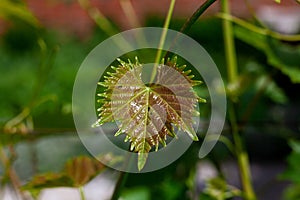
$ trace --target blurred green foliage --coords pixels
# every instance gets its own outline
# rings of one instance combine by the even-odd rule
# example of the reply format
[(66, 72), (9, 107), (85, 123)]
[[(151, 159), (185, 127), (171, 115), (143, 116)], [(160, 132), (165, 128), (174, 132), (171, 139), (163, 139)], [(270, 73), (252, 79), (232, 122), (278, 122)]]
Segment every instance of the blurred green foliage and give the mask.
[(15, 0), (2, 0), (0, 6), (0, 17), (9, 20), (20, 20), (30, 25), (35, 27), (39, 26), (39, 22), (38, 21), (32, 13), (27, 7), (23, 1)]
[[(16, 168), (21, 172), (21, 176), (27, 178), (35, 173), (62, 170), (65, 161), (71, 157), (88, 153), (79, 141), (74, 128), (71, 106), (73, 82), (80, 65), (90, 50), (108, 36), (101, 31), (96, 29), (92, 38), (82, 41), (77, 38), (41, 28), (35, 18), (22, 3), (6, 0), (2, 0), (0, 4), (0, 16), (13, 21), (12, 25), (0, 40), (0, 127), (4, 126), (6, 122), (13, 118), (34, 101), (35, 105), (30, 108), (30, 115), (34, 124), (33, 132), (26, 135), (0, 133), (0, 144), (5, 145), (16, 144), (17, 153), (25, 156), (16, 160)], [(294, 107), (298, 107), (300, 97), (299, 92), (300, 72), (300, 43), (287, 43), (254, 33), (237, 26), (235, 30), (239, 68), (241, 75), (236, 83), (232, 83), (227, 91), (231, 98), (238, 101), (238, 115), (247, 118), (249, 129), (253, 129), (261, 135), (279, 139), (280, 143), (284, 145), (288, 137), (299, 138), (299, 113), (294, 116), (292, 112), (298, 112)], [(127, 182), (121, 196), (126, 200), (141, 199), (189, 199), (187, 192), (191, 184), (187, 184), (191, 171), (195, 170), (195, 164), (198, 160), (197, 153), (200, 144), (193, 144), (183, 157), (171, 165), (156, 172), (138, 175), (133, 174), (129, 175), (130, 182)], [(226, 74), (221, 24), (221, 19), (207, 19), (197, 22), (188, 34), (202, 45), (211, 54), (226, 82)], [(298, 142), (290, 142), (293, 152), (288, 158), (289, 168), (284, 177), (294, 183), (286, 192), (286, 199), (299, 199), (300, 178), (299, 168), (300, 158)], [(260, 146), (259, 140), (252, 135), (255, 145), (255, 149), (249, 149), (251, 155), (255, 155), (254, 159), (266, 153), (270, 157), (277, 157), (276, 151), (285, 152), (287, 147), (270, 143), (271, 152)], [(224, 147), (218, 144), (209, 157), (217, 163), (232, 156)], [(211, 193), (228, 190), (227, 185), (221, 180), (211, 182), (209, 188)], [(163, 20), (159, 18), (153, 18), (146, 22), (146, 26), (162, 26)], [(26, 159), (37, 162), (29, 166), (34, 169), (22, 173), (22, 167)], [(201, 111), (201, 119), (205, 123), (209, 117), (209, 103)], [(170, 28), (177, 30), (182, 26), (183, 20), (173, 20)], [(141, 62), (148, 63), (149, 50), (146, 55), (140, 52), (142, 58)], [(203, 198), (211, 199), (209, 192), (203, 192)], [(132, 59), (137, 52), (130, 52), (127, 56)], [(197, 89), (199, 93), (209, 95), (205, 90)], [(293, 120), (294, 127), (290, 127), (289, 120)], [(228, 136), (229, 131), (225, 129), (223, 135)], [(195, 79), (202, 79), (198, 73)], [(294, 106), (291, 112), (289, 105)], [(45, 178), (53, 179), (52, 175)], [(269, 141), (263, 141), (264, 146)], [(156, 54), (150, 50), (150, 54)], [(277, 109), (274, 115), (274, 108)]]
[(295, 140), (290, 140), (289, 144), (292, 149), (292, 150), (291, 154), (287, 157), (288, 167), (286, 171), (282, 174), (280, 176), (281, 179), (288, 180), (292, 182), (292, 183), (286, 190), (283, 196), (284, 200), (292, 200), (299, 199), (300, 197), (300, 165), (299, 167), (300, 159), (300, 142)]

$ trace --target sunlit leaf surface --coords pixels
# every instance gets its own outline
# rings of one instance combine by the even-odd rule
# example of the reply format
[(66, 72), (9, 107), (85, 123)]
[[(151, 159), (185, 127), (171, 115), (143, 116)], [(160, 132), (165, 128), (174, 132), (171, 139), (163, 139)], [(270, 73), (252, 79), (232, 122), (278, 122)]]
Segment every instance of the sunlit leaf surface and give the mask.
[(157, 66), (157, 71), (155, 81), (145, 84), (142, 79), (143, 67), (136, 58), (136, 63), (126, 62), (119, 60), (120, 64), (118, 67), (112, 67), (115, 73), (108, 73), (104, 81), (98, 84), (106, 87), (105, 92), (98, 94), (103, 105), (98, 109), (99, 113), (99, 119), (95, 125), (101, 125), (105, 123), (114, 121), (118, 122), (119, 129), (115, 135), (126, 134), (126, 141), (131, 141), (130, 150), (138, 153), (138, 169), (141, 170), (145, 165), (148, 155), (152, 148), (157, 151), (160, 146), (166, 146), (166, 142), (167, 136), (176, 137), (174, 126), (184, 131), (194, 140), (198, 140), (196, 133), (193, 128), (193, 117), (200, 114), (195, 109), (199, 99), (191, 87), (201, 82), (192, 80), (193, 76), (188, 74), (190, 74), (190, 70), (184, 72), (185, 66), (178, 67), (176, 64), (176, 59), (172, 61), (168, 61), (166, 65), (161, 64)]

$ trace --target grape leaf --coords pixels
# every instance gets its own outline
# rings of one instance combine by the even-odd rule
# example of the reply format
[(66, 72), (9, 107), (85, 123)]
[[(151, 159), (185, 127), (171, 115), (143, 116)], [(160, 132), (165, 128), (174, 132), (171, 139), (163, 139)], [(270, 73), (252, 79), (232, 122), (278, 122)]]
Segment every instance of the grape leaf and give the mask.
[(185, 131), (194, 141), (198, 140), (195, 130), (193, 128), (193, 117), (199, 115), (199, 112), (195, 109), (199, 99), (200, 99), (193, 90), (193, 86), (202, 82), (191, 79), (195, 76), (190, 75), (191, 70), (184, 71), (185, 65), (179, 67), (176, 63), (176, 58), (173, 60), (168, 60), (166, 65), (162, 64), (157, 65), (157, 73), (154, 81), (146, 84), (142, 81), (142, 73), (144, 65), (140, 64), (137, 58), (134, 64), (129, 59), (128, 63), (118, 59), (120, 65), (117, 67), (112, 67), (114, 73), (107, 72), (108, 76), (104, 76), (104, 81), (98, 84), (105, 87), (105, 91), (98, 94), (99, 98), (98, 101), (104, 103), (98, 108), (99, 118), (94, 126), (99, 126), (107, 122), (118, 122), (119, 129), (115, 135), (126, 134), (125, 142), (130, 141), (130, 150), (138, 153), (138, 169), (142, 170), (148, 158), (148, 154), (154, 146), (157, 152), (160, 145), (164, 147), (166, 144), (167, 136), (176, 137), (173, 125), (179, 129)]
[(37, 199), (40, 193), (40, 191), (46, 188), (63, 187), (70, 187), (74, 185), (73, 180), (69, 177), (62, 173), (45, 173), (47, 174), (42, 174), (36, 175), (33, 177), (31, 181), (22, 186), (22, 190), (29, 191), (33, 197), (34, 197)]
[(66, 175), (72, 179), (75, 187), (79, 187), (82, 186), (88, 182), (101, 171), (105, 168), (104, 165), (97, 160), (84, 156), (82, 156), (73, 159), (67, 162), (65, 167), (65, 171)]
[[(40, 191), (46, 188), (65, 187), (82, 187), (105, 169), (105, 166), (97, 160), (86, 156), (80, 156), (72, 159), (67, 162), (64, 169), (60, 172), (56, 173), (48, 173), (35, 175), (29, 182), (22, 186), (22, 189), (28, 191), (35, 197), (39, 196)], [(114, 156), (110, 154), (107, 161), (114, 159)]]

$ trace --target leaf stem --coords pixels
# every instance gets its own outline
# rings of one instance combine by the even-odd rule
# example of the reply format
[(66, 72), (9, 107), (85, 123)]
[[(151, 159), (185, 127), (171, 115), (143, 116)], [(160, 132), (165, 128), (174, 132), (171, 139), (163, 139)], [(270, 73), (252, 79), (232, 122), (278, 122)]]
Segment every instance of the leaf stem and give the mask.
[(162, 53), (162, 49), (165, 43), (166, 38), (168, 29), (169, 27), (170, 22), (173, 12), (175, 6), (176, 0), (171, 0), (171, 1), (168, 12), (163, 28), (162, 34), (160, 40), (157, 53), (156, 55), (154, 68), (153, 68), (150, 80), (150, 83), (154, 81), (156, 74), (158, 64), (160, 61)]
[(287, 35), (278, 33), (266, 28), (262, 28), (254, 25), (246, 21), (231, 15), (227, 13), (218, 13), (216, 16), (227, 21), (233, 22), (234, 23), (253, 32), (263, 35), (269, 36), (275, 39), (281, 40), (289, 42), (295, 42), (300, 41), (300, 34), (292, 35)]
[(128, 175), (128, 173), (123, 171), (121, 171), (116, 185), (112, 196), (111, 200), (118, 200), (122, 189), (127, 179)]
[(215, 0), (206, 0), (193, 14), (184, 24), (181, 28), (180, 31), (180, 32), (185, 33), (189, 31), (189, 30), (192, 26), (205, 11), (215, 2), (217, 1)]
[(129, 23), (129, 24), (131, 27), (132, 28), (140, 27), (141, 26), (133, 6), (131, 0), (120, 0), (120, 2), (119, 2), (122, 9)]
[[(133, 157), (131, 153), (128, 153), (126, 157), (126, 159), (124, 164), (123, 169), (120, 173), (120, 175), (117, 181), (113, 194), (111, 198), (111, 200), (118, 200), (121, 193), (122, 189), (123, 188), (125, 184), (129, 173), (125, 171), (131, 167), (133, 161)], [(129, 147), (128, 151), (131, 152)]]
[(85, 10), (86, 10), (88, 14), (94, 21), (97, 25), (99, 27), (108, 35), (112, 35), (117, 33), (115, 28), (113, 27), (109, 21), (100, 10), (92, 6), (89, 0), (78, 0), (79, 5)]
[[(234, 39), (233, 32), (232, 22), (227, 20), (223, 20), (223, 30), (225, 50), (226, 62), (227, 69), (228, 75), (228, 81), (231, 82), (231, 83), (236, 81), (238, 76), (237, 63)], [(224, 14), (228, 14), (230, 13), (230, 9), (229, 0), (222, 0), (222, 11)]]
[(84, 192), (84, 187), (82, 186), (80, 186), (79, 189), (81, 200), (86, 200)]
[[(187, 33), (190, 29), (192, 26), (206, 10), (215, 2), (217, 1), (215, 0), (207, 0), (202, 4), (201, 4), (197, 10), (193, 13), (191, 17), (187, 19), (183, 25), (180, 30), (181, 33)], [(176, 36), (173, 42), (172, 41), (171, 47), (176, 43), (177, 39), (177, 37)], [(165, 54), (164, 58), (167, 59), (170, 53), (170, 51), (169, 51)]]
[(24, 194), (20, 188), (21, 188), (21, 182), (14, 169), (12, 168), (10, 158), (8, 158), (4, 150), (4, 148), (0, 143), (0, 160), (3, 165), (4, 169), (5, 167), (7, 171), (7, 175), (8, 175), (13, 188), (13, 189), (19, 193), (22, 199), (22, 200), (26, 200), (28, 199), (25, 194)]
[(229, 108), (229, 116), (232, 129), (233, 138), (235, 145), (235, 154), (237, 158), (240, 172), (241, 180), (244, 192), (245, 198), (247, 200), (255, 200), (256, 198), (252, 185), (251, 180), (251, 176), (249, 160), (247, 152), (244, 150), (243, 143), (241, 137), (239, 133), (239, 130), (236, 118), (236, 115), (233, 103), (232, 103)]

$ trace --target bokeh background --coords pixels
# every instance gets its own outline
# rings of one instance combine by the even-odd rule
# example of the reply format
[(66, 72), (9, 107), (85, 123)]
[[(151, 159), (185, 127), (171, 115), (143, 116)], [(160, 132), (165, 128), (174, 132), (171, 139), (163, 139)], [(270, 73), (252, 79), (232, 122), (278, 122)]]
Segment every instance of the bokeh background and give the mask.
[[(78, 138), (73, 122), (72, 113), (72, 90), (75, 77), (81, 63), (90, 51), (103, 40), (116, 33), (133, 28), (148, 26), (162, 27), (169, 7), (169, 0), (78, 0), (1, 0), (0, 5), (0, 143), (1, 150), (0, 159), (0, 175), (1, 181), (0, 200), (22, 199), (22, 195), (15, 189), (24, 187), (25, 196), (29, 196), (28, 191), (37, 194), (37, 198), (43, 200), (58, 199), (80, 199), (80, 193), (74, 184), (69, 184), (64, 178), (51, 182), (53, 174), (58, 174), (69, 165), (78, 171), (69, 175), (88, 177), (86, 181), (80, 182), (84, 189), (87, 199), (109, 199), (117, 182), (119, 173), (110, 169), (103, 170), (104, 166), (87, 165), (92, 159)], [(259, 199), (267, 200), (300, 198), (300, 110), (300, 40), (290, 41), (253, 33), (236, 25), (235, 40), (240, 75), (239, 82), (238, 109), (239, 123), (243, 130), (244, 142), (249, 154), (254, 187)], [(200, 160), (197, 156), (201, 142), (193, 144), (183, 157), (171, 165), (156, 172), (144, 174), (129, 174), (121, 194), (123, 199), (199, 199), (199, 195), (208, 187), (208, 180), (216, 177), (220, 177), (235, 188), (241, 188), (238, 169), (235, 159), (226, 145), (220, 141), (207, 158)], [(291, 0), (284, 0), (279, 4), (272, 0), (231, 0), (232, 15), (255, 25), (263, 24), (267, 28), (277, 33), (288, 35), (300, 35), (300, 4)], [(216, 1), (192, 27), (187, 34), (201, 44), (215, 61), (226, 83), (227, 79), (223, 41), (222, 19), (216, 15), (220, 12), (220, 2)], [(171, 29), (178, 30), (203, 1), (195, 0), (177, 0), (170, 25)], [(201, 106), (201, 121), (204, 131), (209, 117), (209, 104)], [(228, 122), (222, 134), (226, 139), (231, 140), (230, 128)], [(211, 187), (213, 191), (220, 191), (226, 183), (217, 180), (218, 186)], [(91, 175), (84, 174), (90, 166), (96, 171)], [(43, 181), (31, 181), (38, 175), (43, 176)], [(203, 95), (208, 95), (204, 90)], [(41, 194), (36, 193), (41, 190)]]

